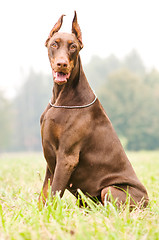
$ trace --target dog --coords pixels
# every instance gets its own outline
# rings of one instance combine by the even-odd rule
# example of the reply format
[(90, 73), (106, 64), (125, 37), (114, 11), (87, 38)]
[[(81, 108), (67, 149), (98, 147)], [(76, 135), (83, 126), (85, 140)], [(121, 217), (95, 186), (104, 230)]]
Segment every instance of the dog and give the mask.
[(128, 159), (113, 127), (99, 100), (90, 87), (83, 70), (79, 52), (83, 48), (82, 35), (77, 19), (76, 10), (74, 16), (72, 23), (72, 33), (59, 32), (63, 22), (64, 15), (61, 16), (51, 31), (48, 38), (44, 44), (47, 48), (54, 82), (53, 91), (51, 99), (40, 119), (43, 151), (47, 164), (46, 173), (41, 194), (38, 201), (46, 202), (48, 193), (48, 181), (50, 178), (52, 197), (59, 191), (62, 198), (66, 188), (78, 199), (78, 188), (86, 195), (92, 198), (96, 198), (103, 204), (114, 199), (118, 207), (125, 203), (129, 193), (130, 206), (134, 206), (142, 202), (142, 206), (146, 207), (149, 201), (147, 191), (137, 177), (131, 164)]

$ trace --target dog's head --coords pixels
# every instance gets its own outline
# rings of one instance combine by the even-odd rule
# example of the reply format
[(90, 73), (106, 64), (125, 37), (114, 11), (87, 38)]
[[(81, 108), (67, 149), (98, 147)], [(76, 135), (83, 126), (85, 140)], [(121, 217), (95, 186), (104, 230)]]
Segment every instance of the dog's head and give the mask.
[(83, 48), (82, 38), (82, 34), (79, 25), (77, 21), (77, 15), (75, 10), (74, 18), (72, 24), (72, 32), (71, 34), (67, 33), (58, 32), (62, 25), (64, 15), (61, 16), (58, 21), (54, 26), (50, 33), (48, 38), (45, 43), (45, 45), (48, 49), (48, 53), (51, 66), (53, 75), (54, 82), (60, 85), (67, 83), (67, 81), (70, 77), (73, 70), (76, 64), (78, 56), (79, 51)]

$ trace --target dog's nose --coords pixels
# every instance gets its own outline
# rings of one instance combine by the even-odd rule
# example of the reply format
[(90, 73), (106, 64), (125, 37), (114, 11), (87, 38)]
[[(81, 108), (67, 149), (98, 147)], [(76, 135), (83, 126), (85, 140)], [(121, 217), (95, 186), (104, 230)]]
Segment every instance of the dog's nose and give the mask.
[(67, 68), (68, 67), (68, 63), (67, 60), (62, 59), (57, 62), (57, 66), (61, 68)]

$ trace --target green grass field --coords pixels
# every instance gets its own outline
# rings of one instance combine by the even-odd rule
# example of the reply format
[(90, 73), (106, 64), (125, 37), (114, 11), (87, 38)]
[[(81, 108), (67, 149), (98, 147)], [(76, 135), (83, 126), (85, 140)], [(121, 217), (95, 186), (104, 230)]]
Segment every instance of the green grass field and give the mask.
[(103, 239), (116, 240), (132, 240), (136, 239), (143, 240), (159, 240), (159, 152), (128, 152), (129, 159), (134, 167), (139, 178), (144, 184), (148, 190), (150, 201), (150, 205), (144, 210), (137, 210), (129, 213), (128, 209), (122, 210), (118, 210), (111, 204), (106, 207), (88, 202), (89, 208), (79, 208), (73, 196), (67, 192), (61, 200), (57, 195), (53, 202), (48, 201), (48, 205), (39, 211), (37, 203), (38, 197), (42, 186), (46, 165), (42, 153), (24, 154), (4, 154), (0, 155), (0, 240), (5, 239), (19, 240), (20, 239), (32, 240), (40, 239), (44, 240), (71, 239), (83, 240), (88, 239), (95, 239), (99, 240)]

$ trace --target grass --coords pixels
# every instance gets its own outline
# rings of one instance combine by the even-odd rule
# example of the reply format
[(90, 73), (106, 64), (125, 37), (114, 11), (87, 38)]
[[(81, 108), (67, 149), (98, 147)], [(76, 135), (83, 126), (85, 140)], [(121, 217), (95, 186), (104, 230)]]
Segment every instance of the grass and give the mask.
[(144, 183), (148, 191), (150, 199), (150, 205), (144, 210), (137, 210), (130, 213), (127, 209), (118, 211), (113, 205), (109, 204), (106, 208), (99, 204), (94, 204), (85, 198), (89, 207), (79, 208), (76, 204), (74, 197), (66, 191), (64, 196), (61, 200), (58, 195), (53, 201), (49, 201), (46, 207), (39, 211), (37, 203), (39, 193), (41, 189), (45, 172), (45, 161), (41, 153), (19, 154), (4, 154), (0, 156), (0, 240), (8, 239), (15, 240), (28, 240), (32, 239), (53, 240), (62, 239), (93, 240), (95, 239), (100, 240), (104, 239), (115, 240), (124, 240), (128, 239), (135, 240), (137, 239), (142, 240), (148, 239), (158, 240), (159, 238), (159, 181), (159, 152), (128, 152), (128, 156), (132, 163), (140, 180)]

